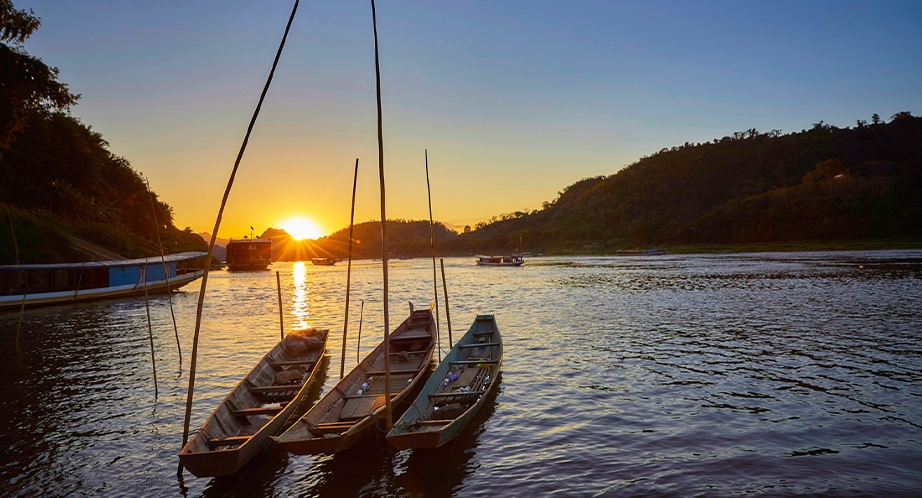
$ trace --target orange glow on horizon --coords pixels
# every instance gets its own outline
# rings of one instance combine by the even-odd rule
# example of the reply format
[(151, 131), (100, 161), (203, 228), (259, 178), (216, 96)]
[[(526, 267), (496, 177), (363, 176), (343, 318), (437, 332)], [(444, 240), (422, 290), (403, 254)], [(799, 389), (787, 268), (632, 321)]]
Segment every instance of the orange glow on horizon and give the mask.
[(293, 216), (282, 222), (281, 226), (294, 240), (317, 239), (322, 236), (323, 232), (314, 221), (304, 217), (297, 216)]

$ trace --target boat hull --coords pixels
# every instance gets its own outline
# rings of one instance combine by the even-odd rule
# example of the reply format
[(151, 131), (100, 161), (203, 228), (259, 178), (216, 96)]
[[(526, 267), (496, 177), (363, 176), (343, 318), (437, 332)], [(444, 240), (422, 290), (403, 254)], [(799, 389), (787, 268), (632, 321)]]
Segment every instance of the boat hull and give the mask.
[[(383, 343), (378, 346), (282, 435), (271, 438), (275, 444), (293, 454), (333, 454), (350, 448), (373, 432), (377, 422), (385, 417), (384, 356)], [(408, 404), (409, 396), (424, 379), (430, 363), (436, 340), (434, 318), (429, 310), (414, 311), (390, 336), (391, 362), (391, 381), (390, 392), (393, 415), (399, 417)]]
[[(454, 439), (465, 427), (479, 410), (490, 392), (496, 389), (502, 362), (502, 340), (493, 315), (478, 315), (471, 327), (458, 341), (441, 362), (413, 402), (412, 409), (407, 409), (387, 436), (387, 442), (397, 449), (437, 448)], [(440, 402), (468, 402), (475, 394), (477, 399), (459, 414), (452, 416), (441, 416), (435, 405)], [(457, 374), (457, 379), (446, 382), (451, 376)], [(468, 388), (468, 392), (463, 392), (463, 388)]]
[[(286, 371), (285, 365), (301, 358), (285, 353), (281, 342), (259, 361), (254, 368), (227, 396), (195, 435), (183, 448), (179, 454), (181, 464), (196, 477), (213, 477), (233, 474), (247, 463), (268, 444), (270, 436), (278, 434), (303, 400), (318, 377), (329, 331), (319, 331), (324, 334), (322, 346), (302, 358), (312, 364), (309, 372), (304, 372), (300, 386), (292, 387), (298, 392), (285, 402), (281, 410), (268, 414), (258, 412), (264, 400), (256, 401), (256, 391), (280, 391), (286, 386), (257, 387), (256, 383), (274, 373)], [(232, 406), (245, 406), (251, 410), (251, 414), (234, 413)], [(273, 359), (278, 362), (273, 366)]]
[(77, 263), (28, 264), (20, 265), (0, 265), (0, 311), (28, 307), (117, 298), (170, 291), (192, 282), (203, 275), (204, 262), (207, 252), (185, 252), (169, 255), (127, 260), (89, 261)]

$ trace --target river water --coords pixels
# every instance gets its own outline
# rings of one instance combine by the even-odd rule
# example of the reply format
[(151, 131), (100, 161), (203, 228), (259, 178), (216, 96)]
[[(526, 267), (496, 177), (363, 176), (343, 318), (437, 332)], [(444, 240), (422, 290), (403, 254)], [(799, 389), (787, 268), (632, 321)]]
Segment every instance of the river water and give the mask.
[[(151, 297), (150, 308), (159, 393), (155, 398), (145, 299), (127, 299), (26, 310), (18, 348), (14, 344), (19, 313), (0, 313), (0, 425), (5, 448), (0, 455), (0, 496), (524, 496), (810, 494), (837, 495), (905, 495), (922, 490), (922, 251), (898, 251), (620, 257), (535, 257), (519, 268), (476, 268), (471, 257), (445, 259), (453, 337), (461, 336), (478, 313), (494, 313), (506, 344), (501, 387), (456, 441), (440, 450), (388, 452), (384, 441), (372, 438), (348, 452), (334, 456), (294, 456), (270, 447), (231, 478), (205, 479), (177, 474), (199, 281), (172, 295), (183, 357), (180, 364), (167, 296)], [(210, 274), (199, 352), (191, 428), (196, 430), (232, 386), (280, 339), (275, 272), (231, 273), (220, 271)], [(307, 325), (332, 329), (324, 390), (335, 384), (340, 372), (346, 263), (328, 267), (276, 262), (281, 277), (285, 326)], [(362, 261), (354, 263), (346, 369), (381, 340), (383, 323), (381, 262)], [(390, 319), (392, 329), (406, 316), (408, 302), (426, 306), (433, 296), (431, 259), (390, 261)], [(442, 348), (448, 350), (445, 308), (441, 308)]]

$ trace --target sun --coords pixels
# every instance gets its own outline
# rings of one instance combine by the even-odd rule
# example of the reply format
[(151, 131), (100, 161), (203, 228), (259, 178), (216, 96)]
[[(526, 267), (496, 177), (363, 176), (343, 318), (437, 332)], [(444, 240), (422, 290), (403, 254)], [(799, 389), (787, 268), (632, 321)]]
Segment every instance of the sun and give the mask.
[(282, 227), (294, 240), (316, 239), (322, 236), (322, 233), (319, 227), (311, 220), (301, 217), (291, 217), (282, 223)]

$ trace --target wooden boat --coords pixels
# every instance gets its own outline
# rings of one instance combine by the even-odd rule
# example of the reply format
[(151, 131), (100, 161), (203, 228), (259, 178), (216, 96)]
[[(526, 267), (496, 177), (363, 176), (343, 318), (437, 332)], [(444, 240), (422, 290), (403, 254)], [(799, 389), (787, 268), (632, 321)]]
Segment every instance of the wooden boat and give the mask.
[(45, 264), (0, 265), (0, 311), (7, 309), (18, 309), (24, 304), (28, 306), (59, 304), (90, 300), (117, 298), (148, 293), (167, 292), (183, 286), (203, 276), (204, 260), (207, 252), (184, 252), (170, 255), (138, 259), (75, 263)]
[(262, 358), (240, 383), (231, 391), (179, 453), (181, 464), (197, 477), (225, 476), (234, 473), (267, 445), (270, 436), (278, 434), (308, 392), (317, 375), (318, 365), (324, 353), (329, 330), (305, 329), (291, 332)]
[(520, 266), (525, 262), (521, 254), (512, 254), (510, 255), (502, 255), (486, 256), (478, 255), (477, 258), (476, 264), (480, 266)]
[(335, 265), (336, 261), (336, 257), (326, 257), (324, 258), (312, 258), (311, 261), (313, 265), (317, 265), (330, 266)]
[(268, 265), (271, 264), (271, 240), (267, 239), (245, 239), (230, 240), (226, 247), (226, 261), (229, 271), (262, 271), (267, 270)]
[[(289, 452), (295, 454), (335, 453), (349, 448), (373, 431), (379, 418), (384, 416), (385, 404), (384, 351), (382, 342), (283, 434), (271, 439), (277, 444)], [(391, 369), (390, 394), (395, 416), (399, 416), (398, 410), (428, 369), (436, 340), (435, 324), (431, 310), (415, 310), (389, 337), (390, 365)]]
[(436, 448), (454, 439), (481, 407), (489, 392), (496, 388), (502, 360), (503, 348), (502, 339), (493, 315), (478, 315), (469, 330), (459, 340), (446, 356), (426, 383), (411, 407), (407, 409), (388, 434), (387, 441), (397, 449), (422, 448)]
[(665, 249), (653, 248), (655, 249), (637, 250), (620, 250), (616, 251), (616, 255), (621, 256), (648, 256), (663, 255), (668, 253)]

